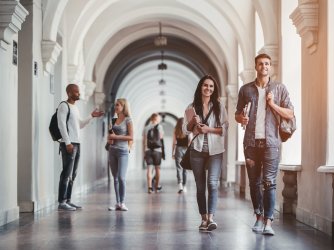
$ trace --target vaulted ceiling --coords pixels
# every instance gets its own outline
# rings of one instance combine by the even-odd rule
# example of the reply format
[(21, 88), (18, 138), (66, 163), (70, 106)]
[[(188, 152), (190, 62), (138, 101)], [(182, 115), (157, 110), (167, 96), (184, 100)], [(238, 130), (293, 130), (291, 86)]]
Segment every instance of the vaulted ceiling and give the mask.
[[(255, 37), (255, 13), (257, 12), (261, 20), (265, 20), (264, 33), (267, 27), (276, 27), (275, 18), (269, 18), (275, 5), (274, 1), (246, 0), (241, 5), (238, 1), (228, 0), (210, 0), (204, 1), (182, 0), (144, 0), (140, 1), (126, 0), (61, 0), (57, 1), (45, 0), (42, 5), (44, 10), (43, 27), (43, 40), (56, 40), (57, 35), (67, 36), (67, 40), (63, 47), (67, 52), (68, 78), (95, 83), (95, 92), (104, 93), (106, 108), (110, 108), (116, 97), (126, 97), (132, 106), (133, 118), (142, 125), (151, 112), (167, 112), (177, 116), (183, 115), (184, 108), (192, 101), (195, 88), (200, 77), (208, 73), (216, 76), (220, 83), (222, 97), (227, 95), (227, 85), (237, 85), (240, 65), (245, 70), (253, 70), (253, 65)], [(154, 39), (159, 33), (159, 22), (162, 26), (162, 35), (167, 37), (167, 45), (163, 47), (154, 46)], [(161, 50), (164, 50), (164, 61), (167, 65), (167, 69), (162, 72), (156, 68), (161, 62)], [(268, 33), (265, 40), (274, 41), (276, 32)], [(162, 77), (166, 81), (165, 85), (158, 84)]]

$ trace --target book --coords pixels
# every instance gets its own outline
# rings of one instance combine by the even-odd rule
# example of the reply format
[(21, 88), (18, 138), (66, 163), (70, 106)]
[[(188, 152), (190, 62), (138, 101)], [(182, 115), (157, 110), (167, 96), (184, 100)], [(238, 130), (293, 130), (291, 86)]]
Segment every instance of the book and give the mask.
[(192, 107), (190, 108), (185, 111), (187, 120), (189, 122), (193, 117), (194, 115), (195, 117), (196, 113), (194, 107)]
[[(249, 114), (251, 106), (251, 102), (248, 102), (248, 104), (246, 104), (243, 110), (243, 115), (247, 117), (249, 117)], [(246, 125), (242, 125), (243, 129), (245, 130), (246, 129)]]

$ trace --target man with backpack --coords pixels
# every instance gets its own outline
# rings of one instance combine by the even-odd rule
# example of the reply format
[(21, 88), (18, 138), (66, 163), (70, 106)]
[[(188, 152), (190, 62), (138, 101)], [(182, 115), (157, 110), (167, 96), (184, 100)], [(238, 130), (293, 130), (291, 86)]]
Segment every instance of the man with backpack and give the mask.
[(93, 117), (101, 117), (104, 113), (100, 111), (94, 110), (89, 117), (83, 120), (80, 117), (79, 110), (75, 104), (80, 98), (79, 86), (75, 84), (69, 84), (66, 89), (68, 100), (65, 102), (61, 102), (57, 110), (57, 116), (58, 126), (61, 136), (60, 145), (60, 149), (62, 156), (63, 169), (60, 176), (58, 200), (59, 203), (58, 210), (74, 211), (83, 208), (71, 202), (71, 197), (74, 180), (77, 174), (78, 163), (80, 156), (80, 129), (87, 125)]
[(155, 168), (155, 176), (154, 178), (155, 192), (159, 192), (161, 188), (159, 184), (160, 178), (160, 169), (161, 159), (164, 158), (163, 153), (164, 153), (163, 148), (163, 127), (159, 124), (160, 120), (160, 116), (156, 113), (153, 113), (150, 118), (150, 123), (145, 127), (143, 137), (143, 141), (144, 155), (147, 166), (147, 175), (148, 193), (153, 193), (152, 178), (152, 171), (153, 165)]
[(261, 233), (265, 235), (274, 235), (275, 233), (272, 227), (272, 222), (274, 218), (275, 197), (276, 189), (276, 179), (280, 157), (280, 148), (281, 142), (285, 140), (280, 137), (277, 116), (289, 120), (294, 119), (294, 113), (293, 106), (290, 100), (289, 94), (285, 86), (281, 83), (271, 80), (270, 76), (271, 62), (270, 56), (266, 54), (259, 54), (255, 59), (255, 68), (257, 75), (255, 80), (242, 86), (239, 91), (238, 100), (235, 115), (235, 120), (242, 125), (245, 130), (244, 139), (244, 153), (249, 182), (251, 199), (256, 217), (256, 221), (251, 230), (256, 233)]

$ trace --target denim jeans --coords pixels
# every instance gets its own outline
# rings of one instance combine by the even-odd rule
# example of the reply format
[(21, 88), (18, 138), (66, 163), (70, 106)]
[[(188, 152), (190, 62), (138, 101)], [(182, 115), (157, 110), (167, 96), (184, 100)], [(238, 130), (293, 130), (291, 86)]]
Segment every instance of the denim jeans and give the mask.
[[(266, 147), (265, 144), (260, 145), (257, 142), (255, 147), (251, 147), (249, 146), (244, 149), (244, 152), (246, 161), (246, 165), (249, 181), (251, 199), (253, 204), (254, 213), (258, 215), (263, 214), (264, 218), (273, 220), (274, 209), (275, 205), (276, 183), (276, 179), (278, 168), (279, 161), (280, 157), (280, 152), (279, 148), (275, 147)], [(263, 186), (263, 193), (262, 190), (262, 184)]]
[[(210, 156), (208, 152), (199, 152), (193, 149), (190, 152), (191, 165), (195, 179), (197, 191), (197, 201), (200, 215), (209, 214), (214, 214), (216, 210), (217, 205), (218, 193), (218, 186), (219, 180), (221, 173), (221, 166), (223, 157), (222, 153)], [(208, 188), (208, 203), (206, 200), (206, 185)], [(206, 168), (209, 171), (206, 178)]]
[(73, 187), (73, 183), (77, 174), (78, 163), (80, 158), (80, 144), (73, 144), (73, 151), (74, 152), (70, 153), (67, 152), (65, 143), (60, 143), (60, 150), (62, 155), (62, 159), (63, 169), (60, 176), (59, 186), (58, 197), (58, 201), (59, 203), (68, 202), (71, 200), (72, 189)]
[(127, 148), (123, 149), (116, 148), (110, 147), (109, 152), (109, 164), (114, 181), (114, 185), (116, 198), (116, 202), (119, 203), (124, 203), (125, 198), (126, 184), (126, 176), (128, 165), (128, 160), (129, 152)]
[(175, 151), (175, 161), (177, 174), (177, 178), (178, 184), (182, 183), (184, 185), (186, 184), (187, 176), (187, 171), (181, 167), (180, 163), (187, 149), (187, 147), (180, 146), (176, 146)]

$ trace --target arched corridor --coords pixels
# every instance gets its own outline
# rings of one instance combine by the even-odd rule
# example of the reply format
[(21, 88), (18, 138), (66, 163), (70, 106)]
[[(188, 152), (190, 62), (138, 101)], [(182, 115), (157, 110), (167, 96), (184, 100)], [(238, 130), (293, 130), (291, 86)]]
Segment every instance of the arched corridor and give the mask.
[[(57, 200), (61, 160), (58, 143), (52, 142), (48, 129), (50, 119), (61, 101), (67, 98), (65, 90), (68, 83), (78, 83), (81, 93), (81, 99), (77, 104), (83, 117), (95, 109), (105, 111), (105, 116), (93, 121), (81, 131), (81, 156), (78, 174), (74, 187), (75, 197), (79, 197), (90, 206), (90, 202), (82, 197), (87, 193), (93, 197), (97, 187), (104, 187), (108, 182), (107, 154), (104, 148), (107, 137), (107, 129), (114, 112), (114, 103), (117, 98), (124, 97), (130, 102), (134, 127), (134, 147), (130, 155), (129, 172), (143, 172), (142, 133), (146, 122), (153, 111), (162, 114), (167, 157), (162, 166), (170, 170), (174, 164), (171, 156), (172, 134), (177, 118), (183, 116), (185, 108), (192, 100), (199, 79), (205, 74), (211, 74), (219, 80), (221, 96), (227, 109), (230, 125), (226, 141), (221, 182), (222, 186), (235, 186), (239, 192), (245, 191), (246, 207), (250, 199), (247, 177), (245, 171), (242, 140), (244, 132), (234, 119), (238, 91), (242, 85), (255, 80), (254, 58), (259, 52), (271, 55), (273, 65), (272, 78), (284, 83), (289, 91), (297, 120), (297, 131), (289, 141), (283, 144), (279, 169), (275, 210), (281, 218), (294, 215), (297, 224), (302, 223), (333, 238), (334, 226), (334, 131), (334, 101), (330, 94), (334, 92), (334, 23), (334, 3), (330, 0), (248, 0), (239, 1), (227, 0), (184, 1), (174, 0), (89, 0), (8, 0), (0, 2), (0, 164), (0, 225), (5, 227), (24, 218), (26, 213), (37, 214), (54, 207)], [(133, 177), (135, 183), (141, 183), (145, 177)], [(137, 199), (148, 199), (143, 192)]]

